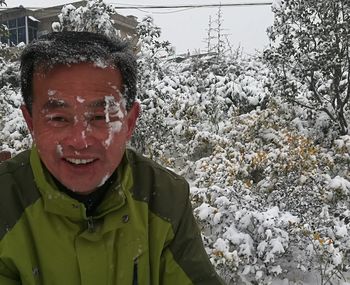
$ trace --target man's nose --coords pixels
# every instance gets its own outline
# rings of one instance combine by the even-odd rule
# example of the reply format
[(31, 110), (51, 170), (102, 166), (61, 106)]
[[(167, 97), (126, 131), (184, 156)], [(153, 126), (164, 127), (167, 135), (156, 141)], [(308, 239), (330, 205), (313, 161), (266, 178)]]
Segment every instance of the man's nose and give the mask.
[(72, 125), (66, 138), (66, 145), (68, 145), (72, 147), (77, 150), (80, 150), (85, 149), (92, 145), (93, 140), (91, 136), (91, 132), (89, 130), (87, 123), (84, 121), (77, 121)]

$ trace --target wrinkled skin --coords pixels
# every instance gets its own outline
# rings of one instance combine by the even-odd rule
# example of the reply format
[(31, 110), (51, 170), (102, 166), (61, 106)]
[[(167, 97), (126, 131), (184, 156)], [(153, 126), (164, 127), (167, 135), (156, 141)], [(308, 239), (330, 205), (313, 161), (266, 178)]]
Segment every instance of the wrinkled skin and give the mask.
[(84, 194), (91, 193), (104, 183), (109, 176), (115, 171), (122, 159), (127, 142), (130, 138), (134, 129), (139, 112), (139, 105), (136, 101), (130, 110), (126, 111), (124, 101), (121, 94), (123, 83), (120, 71), (111, 67), (101, 68), (89, 63), (79, 63), (71, 65), (57, 65), (47, 72), (37, 71), (33, 77), (33, 107), (31, 116), (24, 105), (22, 111), (35, 143), (42, 161), (49, 171), (64, 185), (69, 189)]

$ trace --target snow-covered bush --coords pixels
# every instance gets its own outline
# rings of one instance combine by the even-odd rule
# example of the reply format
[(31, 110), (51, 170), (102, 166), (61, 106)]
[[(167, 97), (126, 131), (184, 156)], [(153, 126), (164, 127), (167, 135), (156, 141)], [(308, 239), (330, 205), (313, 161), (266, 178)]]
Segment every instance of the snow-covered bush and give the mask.
[[(153, 129), (151, 134), (144, 126), (146, 153), (189, 179), (192, 183), (192, 197), (196, 215), (203, 231), (203, 237), (212, 261), (223, 277), (235, 284), (268, 284), (272, 280), (295, 280), (295, 275), (306, 282), (310, 270), (322, 279), (319, 284), (326, 284), (327, 280), (335, 280), (347, 271), (345, 259), (339, 264), (339, 257), (349, 256), (347, 247), (334, 249), (316, 247), (315, 233), (326, 227), (327, 234), (320, 232), (324, 239), (330, 238), (338, 244), (340, 239), (331, 231), (336, 226), (319, 219), (326, 202), (331, 209), (337, 209), (350, 200), (344, 187), (349, 179), (348, 165), (349, 157), (345, 155), (350, 140), (346, 135), (334, 141), (334, 146), (330, 147), (330, 141), (322, 141), (322, 133), (315, 137), (312, 123), (303, 109), (285, 102), (278, 97), (271, 97), (267, 87), (273, 77), (260, 61), (255, 58), (235, 60), (239, 67), (232, 65), (223, 75), (217, 74), (208, 66), (203, 67), (192, 59), (185, 60), (179, 63), (167, 62), (163, 63), (161, 77), (155, 77), (151, 92), (158, 104), (149, 109), (160, 121), (150, 119), (144, 125), (162, 125), (161, 130)], [(335, 178), (339, 182), (341, 177), (343, 186), (336, 188), (330, 186)], [(315, 247), (314, 254), (306, 255), (301, 249)], [(232, 94), (246, 98), (252, 95), (250, 100), (232, 100)], [(331, 219), (336, 219), (337, 212), (329, 211)], [(252, 91), (248, 96), (244, 89), (245, 85)], [(235, 88), (241, 92), (230, 92)]]
[(0, 89), (0, 130), (1, 128), (0, 137), (0, 151), (10, 151), (13, 155), (25, 149), (28, 149), (31, 145), (31, 137), (29, 133), (25, 122), (21, 112), (20, 107), (22, 103), (22, 99), (18, 88), (16, 89), (11, 88), (8, 84)]
[(205, 242), (212, 261), (223, 277), (231, 284), (240, 284), (244, 282), (257, 281), (261, 284), (267, 284), (275, 276), (282, 274), (286, 269), (286, 256), (291, 257), (289, 236), (289, 232), (292, 225), (299, 222), (298, 218), (286, 212), (280, 211), (277, 206), (271, 207), (265, 206), (262, 199), (251, 191), (240, 182), (235, 182), (232, 187), (221, 188), (217, 186), (209, 187), (209, 191), (205, 188), (192, 187), (192, 193), (195, 203), (200, 203), (195, 212), (201, 224)]
[[(18, 61), (16, 61), (8, 60), (4, 58), (0, 58), (0, 88), (4, 87), (5, 86), (9, 86), (13, 88), (19, 88), (19, 65)], [(6, 47), (2, 48), (4, 49), (0, 49), (0, 53), (4, 50), (8, 50), (10, 48)], [(3, 53), (8, 53), (4, 51)]]
[[(217, 139), (211, 154), (193, 162), (183, 173), (191, 176), (194, 186), (202, 190), (193, 192), (193, 200), (197, 207), (195, 211), (203, 228), (204, 239), (215, 263), (219, 263), (218, 268), (227, 279), (237, 284), (249, 280), (267, 284), (275, 274), (283, 279), (288, 278), (293, 279), (296, 274), (302, 279), (306, 279), (310, 269), (316, 271), (323, 279), (322, 284), (326, 284), (327, 276), (336, 279), (347, 270), (347, 259), (343, 257), (340, 265), (338, 256), (348, 256), (348, 247), (334, 234), (337, 217), (349, 204), (348, 188), (349, 184), (348, 159), (340, 154), (346, 149), (348, 139), (346, 136), (339, 139), (335, 151), (316, 144), (298, 129), (301, 123), (289, 106), (281, 101), (271, 100), (266, 109), (253, 111), (247, 114), (233, 116), (231, 120), (222, 124), (220, 135), (222, 139)], [(290, 218), (290, 223), (281, 224), (279, 216), (269, 230), (284, 234), (277, 239), (283, 244), (284, 251), (278, 251), (277, 256), (271, 246), (265, 247), (268, 241), (258, 230), (263, 221), (256, 218), (257, 213), (269, 212), (272, 208), (282, 216)], [(251, 244), (252, 259), (242, 258), (239, 253), (239, 245), (232, 243), (227, 237), (226, 231), (233, 228), (236, 236), (244, 236)], [(315, 246), (314, 232), (319, 232), (326, 240), (329, 236), (337, 246), (336, 250), (317, 247), (314, 254), (306, 255), (301, 249)], [(219, 247), (225, 245), (230, 249), (226, 255), (214, 255), (218, 245), (216, 240), (220, 240)], [(226, 208), (217, 206), (217, 196), (227, 198)], [(320, 219), (325, 205), (329, 206), (329, 220)], [(247, 212), (248, 220), (238, 220), (236, 213)], [(338, 165), (333, 162), (336, 157), (341, 158)], [(258, 252), (263, 248), (267, 251), (263, 254)], [(272, 254), (275, 258), (265, 259)], [(308, 231), (304, 231), (308, 223)], [(236, 259), (229, 258), (230, 254)], [(289, 126), (286, 122), (292, 122)], [(240, 225), (244, 221), (244, 226)]]
[[(223, 121), (231, 117), (231, 113), (243, 113), (266, 104), (268, 96), (265, 86), (268, 82), (267, 71), (262, 62), (257, 60), (258, 67), (252, 68), (251, 59), (244, 59), (240, 61), (227, 59), (222, 64), (222, 68), (217, 68), (221, 73), (214, 73), (206, 63), (213, 59), (212, 55), (201, 59), (201, 63), (196, 59), (190, 58), (180, 63), (168, 59), (157, 66), (157, 70), (149, 71), (140, 75), (147, 74), (142, 79), (142, 85), (140, 97), (144, 113), (139, 120), (136, 135), (142, 128), (142, 137), (138, 135), (134, 136), (134, 146), (152, 156), (162, 157), (160, 143), (171, 155), (181, 154), (182, 159), (187, 155), (193, 158), (199, 158), (213, 150), (207, 137), (216, 136), (220, 129)], [(173, 140), (182, 142), (174, 147)], [(239, 72), (231, 73), (230, 69), (235, 71), (243, 69)], [(154, 120), (156, 125), (148, 124)], [(142, 147), (139, 146), (142, 141)]]

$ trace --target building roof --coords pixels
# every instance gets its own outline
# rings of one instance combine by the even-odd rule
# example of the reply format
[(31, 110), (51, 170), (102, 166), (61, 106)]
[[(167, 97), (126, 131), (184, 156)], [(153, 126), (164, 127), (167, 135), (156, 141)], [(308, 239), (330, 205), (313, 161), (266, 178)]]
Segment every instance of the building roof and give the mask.
[[(0, 10), (0, 21), (4, 21), (15, 18), (23, 16), (31, 16), (39, 20), (54, 17), (61, 13), (62, 8), (66, 5), (71, 4), (76, 7), (82, 6), (86, 5), (87, 1), (82, 1), (74, 2), (66, 4), (36, 9), (32, 8), (26, 8), (21, 5), (17, 7)], [(130, 30), (135, 30), (138, 23), (137, 21), (137, 17), (133, 16), (124, 16), (117, 13), (112, 17), (116, 24)]]

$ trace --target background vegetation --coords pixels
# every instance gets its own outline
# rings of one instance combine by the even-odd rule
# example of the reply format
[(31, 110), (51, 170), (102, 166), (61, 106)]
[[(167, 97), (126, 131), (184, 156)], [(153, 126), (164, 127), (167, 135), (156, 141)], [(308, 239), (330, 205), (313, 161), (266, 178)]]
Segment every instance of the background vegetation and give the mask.
[[(220, 274), (231, 284), (349, 284), (350, 177), (349, 92), (349, 1), (315, 1), (286, 0), (274, 3), (275, 22), (268, 32), (271, 41), (270, 48), (249, 56), (232, 50), (221, 41), (219, 52), (181, 57), (174, 56), (170, 44), (160, 40), (160, 30), (149, 16), (139, 24), (139, 99), (143, 109), (131, 146), (165, 166), (185, 176), (191, 184), (191, 197), (196, 217), (201, 227), (205, 245), (212, 262)], [(15, 153), (30, 147), (31, 140), (19, 111), (21, 102), (18, 83), (18, 63), (14, 51), (3, 46), (0, 65), (0, 148)], [(93, 31), (111, 33), (110, 8), (99, 1), (88, 1), (89, 9), (100, 19), (107, 21), (100, 25), (89, 25)], [(75, 23), (89, 10), (66, 7), (61, 14), (61, 22), (55, 26), (59, 31), (69, 22), (68, 29), (76, 29)]]

